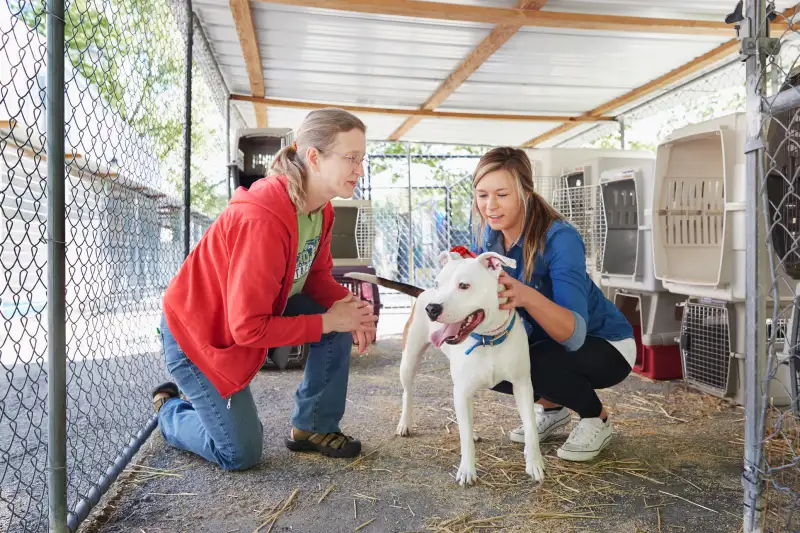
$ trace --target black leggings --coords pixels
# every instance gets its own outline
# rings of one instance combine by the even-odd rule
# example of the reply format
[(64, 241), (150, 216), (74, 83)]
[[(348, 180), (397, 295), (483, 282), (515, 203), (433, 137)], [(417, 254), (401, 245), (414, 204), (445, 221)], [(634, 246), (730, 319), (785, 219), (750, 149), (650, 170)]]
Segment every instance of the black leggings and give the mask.
[[(536, 400), (543, 398), (549, 401), (566, 407), (578, 413), (581, 418), (590, 418), (599, 417), (603, 406), (594, 390), (611, 387), (623, 381), (631, 371), (631, 366), (617, 349), (607, 341), (598, 337), (586, 336), (583, 346), (575, 352), (567, 352), (562, 345), (551, 339), (540, 341), (530, 345), (531, 375)], [(491, 389), (507, 394), (513, 394), (513, 387), (508, 381), (502, 381)]]

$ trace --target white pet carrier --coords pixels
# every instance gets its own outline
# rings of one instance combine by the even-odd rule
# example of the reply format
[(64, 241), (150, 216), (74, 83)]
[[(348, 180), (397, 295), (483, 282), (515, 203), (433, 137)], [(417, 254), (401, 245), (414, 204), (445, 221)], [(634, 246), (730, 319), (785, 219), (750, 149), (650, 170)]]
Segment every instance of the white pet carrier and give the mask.
[[(636, 166), (634, 161), (640, 159), (654, 159), (652, 152), (645, 150), (626, 150), (579, 148), (545, 148), (526, 150), (532, 165), (534, 177), (560, 177), (568, 173), (587, 171), (587, 183), (597, 183), (596, 176), (608, 169), (629, 166)], [(599, 165), (594, 163), (603, 161)]]
[[(677, 130), (658, 146), (654, 188), (653, 239), (653, 256), (655, 275), (669, 291), (681, 294), (706, 297), (726, 301), (743, 301), (746, 295), (745, 286), (746, 232), (745, 207), (746, 200), (745, 157), (746, 115), (737, 113)], [(763, 270), (769, 271), (767, 254), (761, 254)], [(792, 292), (784, 290), (786, 297)]]
[[(683, 313), (680, 340), (684, 379), (688, 385), (716, 396), (730, 398), (740, 405), (744, 403), (744, 359), (745, 325), (744, 321), (745, 305), (742, 301), (734, 304), (705, 298), (690, 298), (686, 303)], [(778, 367), (776, 379), (770, 380), (768, 401), (777, 406), (784, 406), (790, 403), (788, 365), (783, 364)], [(783, 345), (786, 328), (785, 320), (777, 324), (777, 343)], [(767, 316), (772, 317), (772, 308), (768, 303)], [(769, 319), (766, 326), (769, 332), (773, 326)]]
[(335, 214), (334, 224), (332, 229), (331, 252), (333, 260), (333, 266), (367, 266), (372, 264), (375, 235), (375, 228), (371, 200), (337, 200), (331, 201)]
[(604, 236), (606, 241), (602, 244), (601, 279), (604, 286), (647, 292), (656, 292), (664, 290), (661, 282), (657, 280), (653, 271), (652, 250), (652, 201), (654, 161), (643, 160), (638, 162), (637, 166), (606, 171), (600, 176), (600, 193), (602, 197)]
[[(649, 160), (639, 153), (638, 157), (599, 157), (585, 161), (581, 164), (575, 165), (560, 177), (557, 188), (553, 194), (552, 205), (578, 230), (585, 244), (587, 270), (597, 285), (602, 287), (601, 275), (607, 229), (603, 205), (604, 201), (600, 185), (600, 176), (607, 171), (622, 167), (634, 168)], [(611, 297), (610, 291), (606, 288), (606, 296)], [(652, 154), (647, 153), (651, 161)], [(628, 154), (618, 151), (619, 154)]]
[(676, 317), (676, 309), (685, 300), (684, 296), (673, 294), (666, 291), (654, 292), (642, 292), (625, 289), (616, 289), (613, 299), (615, 304), (632, 326), (637, 347), (637, 358), (633, 370), (652, 379), (665, 380), (678, 379), (683, 376), (680, 354), (677, 344), (681, 325), (680, 319)]

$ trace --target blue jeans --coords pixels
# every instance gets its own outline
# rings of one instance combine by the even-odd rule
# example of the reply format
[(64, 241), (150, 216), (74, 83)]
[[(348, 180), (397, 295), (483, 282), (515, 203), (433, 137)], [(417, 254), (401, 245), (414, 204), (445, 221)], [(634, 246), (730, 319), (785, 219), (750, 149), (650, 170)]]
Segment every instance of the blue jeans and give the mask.
[[(162, 316), (161, 335), (167, 369), (188, 401), (177, 398), (171, 399), (164, 404), (158, 414), (159, 427), (166, 441), (174, 447), (195, 453), (226, 470), (244, 470), (260, 462), (263, 445), (263, 430), (249, 385), (228, 400), (223, 399), (207, 378), (187, 357), (174, 339)], [(351, 333), (332, 333), (323, 335), (320, 341), (312, 344), (302, 381), (295, 394), (295, 408), (291, 418), (292, 425), (298, 429), (321, 433), (337, 432), (345, 410), (352, 337)], [(289, 299), (284, 315), (291, 316), (322, 313), (326, 310), (306, 295), (299, 294)]]

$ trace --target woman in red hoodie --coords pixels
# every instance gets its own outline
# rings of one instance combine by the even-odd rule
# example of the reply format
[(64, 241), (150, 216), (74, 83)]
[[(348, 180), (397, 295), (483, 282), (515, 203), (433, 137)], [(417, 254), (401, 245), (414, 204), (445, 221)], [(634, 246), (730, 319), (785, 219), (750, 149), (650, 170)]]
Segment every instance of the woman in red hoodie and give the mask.
[(297, 131), (295, 144), (282, 149), (275, 157), (270, 176), (255, 182), (248, 190), (240, 188), (185, 261), (165, 292), (161, 333), (167, 368), (177, 383), (164, 383), (152, 393), (162, 435), (170, 445), (195, 453), (227, 470), (243, 470), (260, 462), (264, 432), (248, 385), (262, 366), (269, 348), (312, 343), (302, 383), (296, 391), (291, 433), (285, 444), (293, 451), (315, 451), (333, 457), (352, 457), (360, 454), (361, 442), (341, 433), (339, 424), (345, 410), (350, 354), (354, 336), (362, 352), (374, 339), (376, 319), (369, 304), (361, 301), (333, 279), (330, 246), (333, 210), (329, 201), (335, 197), (350, 198), (363, 172), (366, 127), (358, 118), (343, 110), (330, 108), (311, 111)]

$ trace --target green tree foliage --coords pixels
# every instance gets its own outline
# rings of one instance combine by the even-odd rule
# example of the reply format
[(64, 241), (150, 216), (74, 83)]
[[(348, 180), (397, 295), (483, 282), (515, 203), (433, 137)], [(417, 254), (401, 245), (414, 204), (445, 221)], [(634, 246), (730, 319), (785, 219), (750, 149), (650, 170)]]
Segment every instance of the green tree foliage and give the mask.
[[(100, 2), (96, 0), (70, 0), (65, 11), (65, 45), (67, 57), (73, 68), (96, 90), (103, 102), (91, 111), (102, 115), (106, 106), (149, 145), (150, 150), (160, 163), (164, 176), (140, 177), (156, 186), (163, 178), (178, 191), (182, 189), (183, 169), (184, 79), (185, 45), (167, 0), (120, 0), (112, 2)], [(215, 217), (226, 202), (215, 191), (215, 183), (225, 179), (223, 165), (210, 169), (205, 156), (212, 150), (224, 151), (224, 144), (220, 144), (221, 117), (213, 105), (208, 87), (203, 83), (197, 67), (193, 65), (192, 132), (192, 179), (191, 196), (193, 208)], [(21, 0), (12, 5), (31, 29), (45, 36), (45, 6), (43, 0)]]

